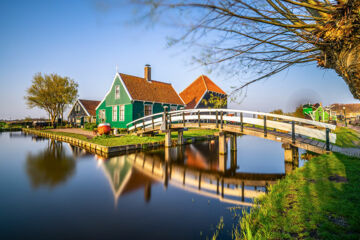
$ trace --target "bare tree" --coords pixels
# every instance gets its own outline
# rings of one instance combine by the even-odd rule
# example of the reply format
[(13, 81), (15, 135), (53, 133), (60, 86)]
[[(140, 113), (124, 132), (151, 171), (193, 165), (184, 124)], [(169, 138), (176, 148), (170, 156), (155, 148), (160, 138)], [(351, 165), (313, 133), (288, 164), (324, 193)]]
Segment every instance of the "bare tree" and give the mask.
[(235, 88), (235, 91), (239, 91), (250, 84), (278, 73), (294, 65), (316, 62), (319, 67), (335, 70), (347, 83), (352, 94), (356, 99), (360, 98), (360, 4), (359, 0), (213, 0), (134, 0), (135, 2), (149, 6), (149, 14), (170, 12), (173, 17), (175, 12), (177, 22), (183, 21), (187, 23), (186, 34), (176, 39), (176, 41), (196, 43), (201, 46), (205, 54), (199, 57), (203, 64), (207, 65), (222, 66), (232, 69), (249, 69), (258, 76)]
[(32, 85), (27, 89), (25, 99), (27, 104), (31, 109), (36, 107), (45, 110), (49, 115), (52, 124), (54, 125), (56, 119), (61, 116), (62, 117), (64, 110), (68, 104), (72, 103), (76, 100), (78, 91), (78, 84), (73, 80), (68, 77), (63, 77), (56, 74), (50, 74), (50, 75), (38, 73), (33, 76)]

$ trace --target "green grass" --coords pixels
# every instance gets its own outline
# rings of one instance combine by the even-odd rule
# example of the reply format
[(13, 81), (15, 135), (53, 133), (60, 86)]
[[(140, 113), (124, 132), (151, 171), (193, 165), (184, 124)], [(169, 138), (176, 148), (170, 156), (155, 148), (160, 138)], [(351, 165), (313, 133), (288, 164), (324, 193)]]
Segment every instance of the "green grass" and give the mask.
[[(348, 157), (340, 154), (330, 154), (328, 155), (321, 155), (306, 163), (303, 167), (298, 169), (274, 185), (270, 187), (270, 192), (266, 195), (258, 200), (259, 206), (251, 209), (250, 213), (244, 213), (235, 231), (234, 238), (253, 239), (360, 239), (360, 159)], [(341, 182), (331, 181), (331, 176), (341, 176), (346, 178), (348, 182)]]
[[(164, 139), (164, 134), (160, 134), (156, 136), (143, 136), (145, 137), (131, 135), (127, 135), (119, 137), (109, 136), (103, 136), (95, 137), (89, 140), (85, 135), (63, 132), (54, 132), (50, 130), (46, 131), (54, 134), (71, 137), (90, 142), (105, 146), (118, 146), (136, 144), (149, 143), (163, 141)], [(213, 130), (194, 129), (184, 132), (184, 137), (186, 138), (197, 137), (201, 137), (209, 135), (212, 135), (217, 131)], [(177, 132), (172, 132), (172, 138), (177, 138)]]
[(339, 127), (341, 128), (338, 128), (333, 132), (337, 134), (336, 142), (336, 146), (337, 145), (341, 147), (351, 148), (352, 147), (360, 147), (360, 134), (354, 130), (347, 128), (343, 127)]

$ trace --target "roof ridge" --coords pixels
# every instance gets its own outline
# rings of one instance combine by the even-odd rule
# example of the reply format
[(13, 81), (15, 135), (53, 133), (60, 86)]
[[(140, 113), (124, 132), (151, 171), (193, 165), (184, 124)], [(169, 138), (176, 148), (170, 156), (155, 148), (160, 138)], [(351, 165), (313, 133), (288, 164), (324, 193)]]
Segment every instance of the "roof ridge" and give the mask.
[(201, 76), (203, 80), (206, 90), (209, 91), (209, 90), (204, 77), (204, 74), (201, 75)]
[[(133, 75), (123, 73), (119, 73), (120, 76), (120, 74), (129, 76), (138, 78), (146, 80), (145, 79), (145, 78)], [(151, 80), (151, 82), (163, 83), (164, 84), (173, 85), (171, 83), (159, 81), (157, 80)]]
[[(209, 82), (219, 89), (219, 90), (223, 92), (223, 93), (219, 92), (217, 92), (223, 94), (227, 95), (225, 91), (221, 88), (213, 81), (209, 78), (210, 77), (205, 76), (208, 82)], [(207, 88), (207, 90), (212, 92), (216, 92), (218, 91), (212, 91)]]
[(99, 100), (95, 100), (85, 99), (80, 99), (80, 98), (77, 100), (84, 101), (92, 101), (99, 102)]

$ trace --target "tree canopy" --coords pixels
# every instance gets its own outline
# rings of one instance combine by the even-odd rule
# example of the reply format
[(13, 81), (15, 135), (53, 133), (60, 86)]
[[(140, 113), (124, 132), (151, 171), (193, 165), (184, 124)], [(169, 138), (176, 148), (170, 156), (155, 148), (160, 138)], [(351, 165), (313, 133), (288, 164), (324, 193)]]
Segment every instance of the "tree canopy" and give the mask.
[(50, 75), (38, 73), (33, 76), (32, 84), (27, 90), (27, 94), (25, 98), (27, 105), (31, 108), (37, 107), (46, 111), (49, 115), (52, 123), (54, 123), (56, 119), (63, 114), (64, 110), (67, 105), (72, 103), (76, 100), (78, 91), (78, 84), (73, 80), (68, 77), (62, 77), (56, 74), (50, 74)]
[(354, 0), (214, 0), (132, 0), (138, 3), (147, 5), (152, 16), (169, 11), (177, 13), (175, 20), (178, 24), (186, 27), (186, 33), (174, 41), (175, 43), (179, 41), (191, 43), (201, 47), (205, 51), (197, 59), (204, 64), (228, 68), (235, 74), (236, 69), (249, 70), (258, 75), (236, 87), (235, 91), (239, 91), (250, 84), (278, 73), (292, 66), (314, 62), (320, 67), (335, 70), (347, 83), (354, 98), (360, 99), (360, 0)]

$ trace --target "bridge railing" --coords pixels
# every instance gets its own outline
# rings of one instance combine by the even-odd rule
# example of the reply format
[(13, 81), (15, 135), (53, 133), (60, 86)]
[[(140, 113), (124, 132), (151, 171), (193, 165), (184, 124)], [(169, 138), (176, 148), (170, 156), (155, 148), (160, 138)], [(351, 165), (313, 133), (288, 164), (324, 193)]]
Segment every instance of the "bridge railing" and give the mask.
[(275, 114), (251, 111), (227, 109), (192, 109), (190, 110), (181, 110), (154, 114), (138, 119), (127, 124), (128, 131), (136, 131), (137, 129), (148, 130), (154, 129), (159, 126), (165, 123), (169, 125), (178, 123), (182, 123), (185, 127), (187, 123), (197, 123), (201, 128), (201, 124), (206, 122), (216, 124), (216, 128), (220, 129), (224, 126), (238, 126), (243, 131), (244, 127), (252, 126), (260, 128), (264, 131), (264, 135), (266, 136), (269, 129), (284, 131), (290, 134), (295, 142), (295, 135), (300, 135), (321, 140), (326, 141), (327, 145), (331, 142), (335, 143), (337, 134), (331, 133), (331, 130), (335, 130), (336, 126), (331, 124), (293, 117)]

